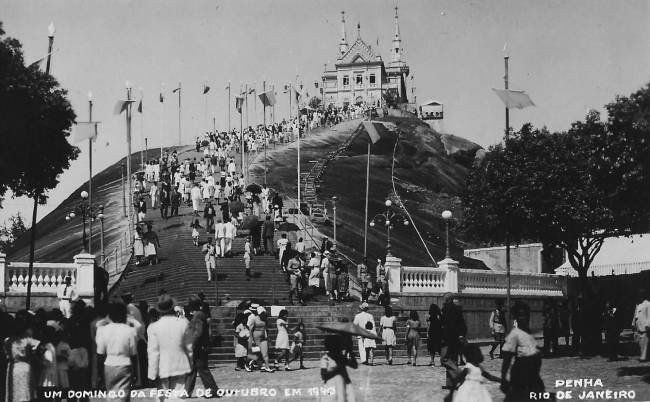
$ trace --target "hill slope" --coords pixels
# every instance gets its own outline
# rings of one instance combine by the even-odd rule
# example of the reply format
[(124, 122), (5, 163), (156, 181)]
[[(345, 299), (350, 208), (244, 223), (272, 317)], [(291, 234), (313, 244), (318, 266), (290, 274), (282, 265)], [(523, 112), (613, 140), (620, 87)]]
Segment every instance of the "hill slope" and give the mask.
[[(384, 211), (384, 201), (392, 193), (391, 166), (395, 141), (401, 132), (396, 152), (395, 179), (396, 190), (412, 217), (436, 260), (444, 259), (444, 224), (439, 214), (445, 209), (450, 209), (457, 218), (460, 214), (458, 195), (462, 190), (468, 170), (481, 147), (460, 137), (438, 133), (418, 119), (410, 117), (389, 117), (385, 120), (391, 128), (378, 130), (382, 138), (372, 146), (369, 212), (369, 218)], [(366, 161), (367, 143), (360, 128), (360, 119), (341, 123), (332, 130), (323, 129), (309, 134), (301, 141), (301, 170), (307, 173), (317, 160), (328, 159), (318, 195), (320, 203), (334, 195), (340, 199), (337, 203), (337, 237), (359, 258), (363, 252)], [(296, 177), (297, 159), (296, 144), (290, 144), (267, 153), (267, 184), (291, 195), (297, 193)], [(405, 265), (429, 265), (431, 261), (413, 227), (395, 228), (391, 235), (393, 254), (403, 259)], [(382, 228), (368, 228), (368, 257), (375, 258), (385, 253), (386, 233)], [(263, 158), (259, 156), (251, 167), (251, 176), (259, 183), (263, 182)], [(463, 261), (463, 267), (481, 268), (481, 264), (463, 257), (461, 248), (452, 246), (452, 256)], [(348, 148), (333, 159), (329, 156), (347, 140), (351, 140)], [(333, 235), (332, 226), (319, 228), (329, 236)]]

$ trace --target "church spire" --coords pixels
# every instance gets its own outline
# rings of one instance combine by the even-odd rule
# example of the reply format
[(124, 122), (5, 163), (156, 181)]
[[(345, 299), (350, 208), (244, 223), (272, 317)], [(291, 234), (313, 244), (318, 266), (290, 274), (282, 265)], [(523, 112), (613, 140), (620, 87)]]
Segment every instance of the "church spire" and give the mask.
[(342, 16), (341, 27), (341, 37), (339, 45), (339, 50), (341, 55), (345, 54), (347, 52), (348, 48), (347, 38), (345, 24), (345, 11), (340, 12)]
[(396, 5), (395, 10), (395, 26), (394, 37), (392, 43), (393, 43), (392, 52), (392, 62), (401, 62), (402, 51), (400, 31), (399, 27), (398, 14), (398, 8)]

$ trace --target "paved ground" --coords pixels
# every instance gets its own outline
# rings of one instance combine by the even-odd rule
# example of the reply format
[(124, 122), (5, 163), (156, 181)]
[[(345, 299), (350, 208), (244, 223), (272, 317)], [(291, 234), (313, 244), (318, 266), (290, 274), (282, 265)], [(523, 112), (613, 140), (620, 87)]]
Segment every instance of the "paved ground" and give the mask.
[[(542, 368), (542, 375), (548, 391), (572, 391), (572, 396), (566, 400), (582, 400), (579, 395), (584, 391), (635, 391), (635, 398), (629, 399), (612, 396), (608, 399), (594, 397), (595, 400), (628, 400), (643, 401), (650, 400), (650, 363), (640, 363), (632, 358), (616, 362), (610, 362), (600, 357), (585, 359), (574, 357), (563, 357), (551, 359), (545, 359)], [(357, 401), (442, 401), (446, 391), (441, 390), (444, 380), (444, 371), (436, 358), (436, 367), (419, 366), (415, 367), (406, 365), (405, 359), (397, 359), (391, 367), (380, 361), (376, 361), (376, 367), (361, 366), (356, 370), (349, 370), (356, 391)], [(257, 401), (319, 401), (318, 393), (323, 384), (321, 380), (317, 361), (307, 361), (307, 370), (298, 370), (290, 372), (279, 371), (274, 373), (246, 372), (233, 371), (234, 365), (222, 365), (213, 369), (213, 375), (221, 388), (233, 390), (245, 390), (250, 393), (256, 388), (260, 394), (264, 391), (270, 396), (225, 397), (226, 400)], [(555, 386), (557, 381), (568, 379), (600, 379), (602, 386), (580, 387)], [(500, 373), (501, 360), (488, 360), (484, 364), (485, 369), (497, 375)], [(497, 383), (489, 383), (487, 388), (495, 401), (504, 400)], [(417, 362), (421, 364), (429, 364), (428, 356)], [(133, 398), (138, 401), (153, 400), (152, 398)], [(147, 396), (150, 390), (143, 390)], [(204, 400), (192, 398), (197, 401)]]

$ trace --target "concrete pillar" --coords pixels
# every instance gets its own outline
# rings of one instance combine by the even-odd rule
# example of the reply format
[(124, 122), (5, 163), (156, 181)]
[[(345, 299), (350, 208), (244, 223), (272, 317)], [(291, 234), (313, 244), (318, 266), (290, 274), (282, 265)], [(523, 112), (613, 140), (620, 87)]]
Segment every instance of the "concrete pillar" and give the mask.
[(401, 259), (397, 257), (391, 255), (387, 255), (385, 265), (386, 273), (388, 277), (389, 290), (391, 294), (396, 294), (401, 292)]
[(0, 253), (0, 295), (5, 295), (6, 289), (6, 285), (5, 281), (6, 275), (6, 254)]
[(447, 271), (445, 277), (445, 292), (458, 293), (459, 289), (458, 278), (459, 262), (450, 258), (446, 258), (438, 262), (439, 268), (445, 269)]
[(77, 266), (77, 280), (76, 285), (78, 294), (82, 297), (94, 297), (94, 271), (95, 255), (84, 253), (73, 256), (74, 262)]

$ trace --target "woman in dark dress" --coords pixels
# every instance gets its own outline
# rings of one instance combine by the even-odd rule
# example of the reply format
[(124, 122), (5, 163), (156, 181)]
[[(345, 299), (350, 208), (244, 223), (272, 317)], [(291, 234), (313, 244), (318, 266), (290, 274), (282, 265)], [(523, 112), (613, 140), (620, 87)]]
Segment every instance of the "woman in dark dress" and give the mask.
[(441, 311), (439, 307), (435, 304), (431, 304), (429, 310), (429, 315), (427, 319), (428, 323), (428, 334), (427, 347), (431, 357), (431, 361), (429, 366), (434, 366), (434, 359), (436, 354), (440, 355), (441, 347), (441, 322), (440, 324)]

